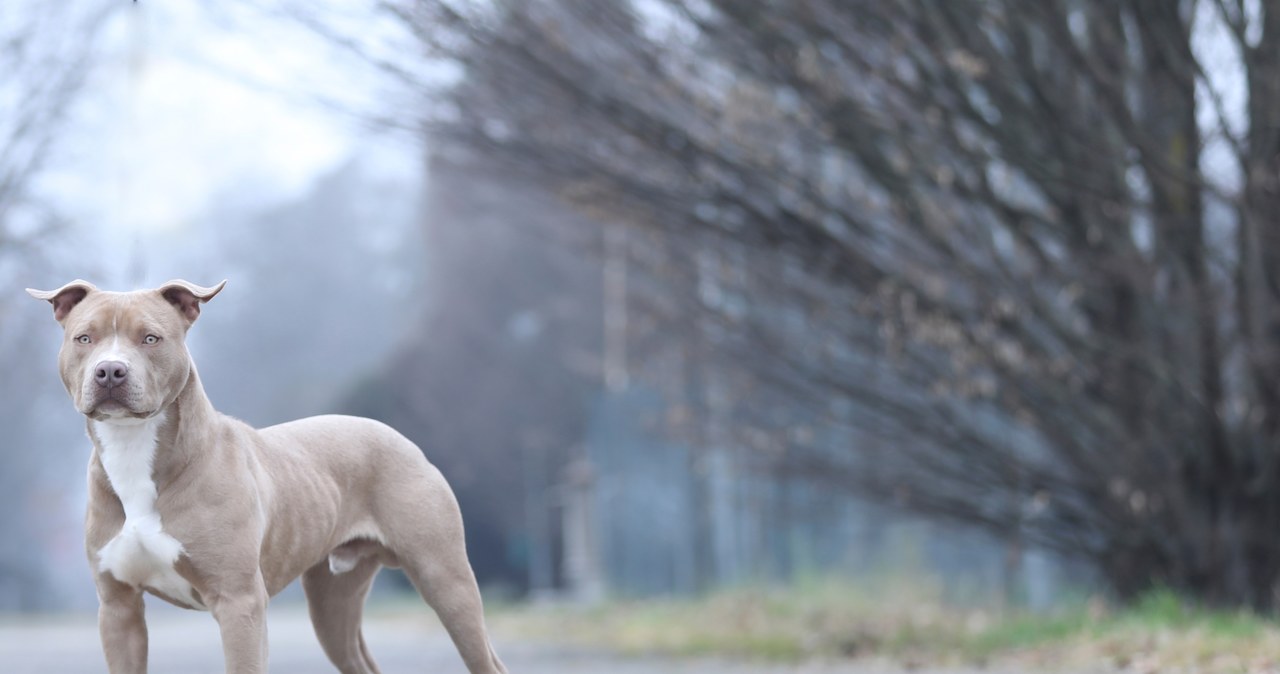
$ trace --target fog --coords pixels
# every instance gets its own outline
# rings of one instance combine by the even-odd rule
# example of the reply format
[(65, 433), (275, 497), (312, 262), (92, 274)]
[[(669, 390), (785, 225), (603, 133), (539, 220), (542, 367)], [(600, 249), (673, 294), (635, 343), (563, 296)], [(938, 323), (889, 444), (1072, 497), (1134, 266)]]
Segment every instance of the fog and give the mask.
[[(938, 580), (953, 599), (1042, 609), (1079, 590), (1128, 597), (1161, 582), (1236, 604), (1260, 604), (1248, 537), (1212, 523), (1252, 508), (1179, 467), (1205, 465), (1243, 480), (1250, 462), (1206, 460), (1199, 438), (1231, 456), (1250, 456), (1270, 427), (1232, 406), (1265, 409), (1267, 386), (1249, 384), (1233, 348), (1252, 354), (1257, 336), (1211, 310), (1234, 278), (1251, 288), (1262, 269), (1218, 268), (1251, 260), (1225, 242), (1245, 225), (1223, 221), (1240, 183), (1205, 186), (1202, 235), (1168, 262), (1149, 225), (1193, 197), (1142, 177), (1118, 148), (1105, 208), (1058, 187), (1096, 172), (1075, 145), (1051, 172), (1024, 158), (1056, 143), (1037, 121), (1003, 127), (991, 121), (1026, 92), (942, 96), (917, 106), (919, 77), (941, 62), (978, 85), (990, 64), (880, 40), (846, 59), (849, 45), (786, 42), (821, 27), (800, 11), (753, 23), (725, 8), (711, 19), (682, 2), (628, 3), (597, 11), (551, 0), (527, 10), (488, 3), (356, 5), (100, 3), (84, 0), (55, 9), (31, 0), (0, 16), (0, 34), (18, 46), (0, 54), (0, 338), (7, 376), (0, 398), (0, 613), (89, 611), (97, 605), (81, 539), (90, 441), (56, 374), (60, 331), (47, 306), (21, 292), (83, 278), (104, 289), (148, 289), (170, 279), (228, 284), (192, 328), (188, 344), (216, 408), (258, 426), (329, 412), (381, 418), (414, 440), (450, 480), (462, 506), (471, 558), (485, 592), (506, 599), (593, 603), (607, 597), (694, 596), (723, 587), (897, 574)], [(1221, 542), (1222, 559), (1180, 558), (1194, 544), (1130, 543), (1173, 522)], [(915, 19), (888, 11), (883, 20), (917, 39)], [(1218, 565), (1232, 568), (1224, 588), (1197, 584)], [(1191, 104), (1190, 126), (1230, 126)], [(798, 56), (762, 58), (775, 38)], [(1177, 322), (1188, 305), (1207, 315)], [(1205, 323), (1222, 330), (1186, 338)], [(404, 589), (391, 575), (380, 591)]]
[[(208, 393), (220, 410), (259, 426), (337, 409), (351, 387), (382, 364), (420, 322), (426, 252), (421, 225), (424, 172), (421, 144), (410, 138), (371, 133), (352, 117), (325, 107), (320, 91), (298, 83), (266, 89), (262, 78), (286, 78), (319, 64), (349, 92), (359, 86), (358, 77), (343, 77), (323, 49), (292, 65), (246, 49), (252, 39), (228, 28), (222, 13), (193, 8), (114, 9), (79, 3), (59, 12), (32, 4), (2, 20), (7, 32), (38, 29), (40, 39), (69, 17), (93, 13), (82, 42), (29, 55), (4, 77), (8, 95), (20, 96), (39, 84), (37, 66), (56, 68), (71, 54), (84, 54), (83, 80), (59, 107), (60, 120), (42, 119), (48, 139), (39, 143), (40, 170), (17, 175), (15, 130), (5, 164), (24, 188), (5, 202), (5, 242), (0, 244), (0, 274), (9, 290), (0, 301), (0, 333), (16, 380), (6, 390), (0, 478), (4, 541), (0, 549), (0, 603), (7, 610), (91, 608), (97, 604), (81, 541), (89, 444), (83, 418), (75, 412), (58, 378), (55, 358), (62, 335), (47, 306), (23, 297), (22, 287), (53, 288), (80, 277), (106, 289), (144, 289), (178, 277), (209, 285), (227, 278), (229, 289), (188, 338)], [(280, 20), (277, 35), (307, 36)], [(237, 52), (252, 67), (236, 67)], [(10, 102), (10, 120), (22, 110)]]

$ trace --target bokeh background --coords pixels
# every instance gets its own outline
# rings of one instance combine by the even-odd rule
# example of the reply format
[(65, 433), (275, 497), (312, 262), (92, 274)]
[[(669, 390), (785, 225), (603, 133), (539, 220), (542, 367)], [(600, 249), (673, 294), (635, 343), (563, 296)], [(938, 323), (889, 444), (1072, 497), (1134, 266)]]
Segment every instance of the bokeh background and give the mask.
[(619, 598), (702, 596), (725, 588), (898, 575), (931, 579), (946, 599), (1044, 612), (1087, 595), (1122, 604), (1161, 589), (1202, 605), (1270, 612), (1280, 593), (1280, 11), (1268, 0), (1056, 0), (1036, 2), (618, 0), (138, 3), (18, 1), (0, 11), (0, 281), (0, 344), (6, 378), (0, 396), (0, 613), (91, 610), (95, 603), (80, 541), (87, 439), (55, 376), (56, 324), (20, 290), (85, 278), (104, 288), (142, 288), (177, 277), (229, 286), (204, 312), (189, 340), (214, 405), (257, 426), (330, 411), (382, 418), (413, 438), (450, 479), (464, 508), (471, 558), (486, 592), (499, 601), (601, 602)]

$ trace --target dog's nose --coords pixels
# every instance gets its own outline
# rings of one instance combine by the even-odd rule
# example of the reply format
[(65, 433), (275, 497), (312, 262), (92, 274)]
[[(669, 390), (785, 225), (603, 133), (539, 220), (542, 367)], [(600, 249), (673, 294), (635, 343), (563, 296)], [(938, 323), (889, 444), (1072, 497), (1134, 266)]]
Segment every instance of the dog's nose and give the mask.
[(97, 365), (95, 373), (95, 380), (101, 386), (109, 388), (122, 384), (126, 380), (128, 373), (128, 367), (125, 363), (118, 361), (103, 361)]

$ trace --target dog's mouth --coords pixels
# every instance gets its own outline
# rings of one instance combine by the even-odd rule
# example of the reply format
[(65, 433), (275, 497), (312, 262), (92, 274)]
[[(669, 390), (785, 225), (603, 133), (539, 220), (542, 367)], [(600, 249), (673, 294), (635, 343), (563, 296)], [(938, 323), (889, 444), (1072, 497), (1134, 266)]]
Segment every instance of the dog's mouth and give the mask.
[(92, 419), (103, 421), (114, 419), (129, 418), (145, 419), (155, 415), (153, 411), (139, 410), (123, 399), (122, 392), (117, 393), (117, 388), (105, 393), (96, 400), (85, 414)]
[(93, 406), (89, 413), (92, 415), (113, 415), (126, 414), (132, 411), (129, 407), (122, 402), (112, 397), (106, 397)]
[(97, 406), (86, 415), (92, 419), (99, 421), (109, 421), (125, 419), (132, 419), (145, 420), (153, 417), (159, 412), (155, 411), (135, 411), (114, 400), (107, 400)]

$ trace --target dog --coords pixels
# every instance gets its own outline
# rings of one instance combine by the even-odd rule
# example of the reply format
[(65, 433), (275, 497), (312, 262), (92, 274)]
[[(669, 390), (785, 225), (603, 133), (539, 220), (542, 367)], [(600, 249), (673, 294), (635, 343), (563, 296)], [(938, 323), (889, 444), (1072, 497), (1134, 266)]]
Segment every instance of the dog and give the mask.
[(439, 616), (471, 673), (506, 673), (488, 638), (478, 586), (466, 554), (460, 510), (447, 481), (411, 441), (379, 421), (347, 416), (316, 416), (258, 430), (216, 411), (206, 395), (184, 340), (204, 305), (218, 294), (227, 281), (208, 288), (177, 279), (152, 290), (109, 293), (79, 279), (52, 291), (27, 290), (32, 297), (49, 302), (65, 333), (58, 359), (60, 376), (78, 412), (84, 415), (94, 450), (89, 462), (86, 547), (100, 602), (99, 629), (110, 673), (145, 673), (148, 661), (143, 591), (180, 607), (210, 611), (219, 626), (227, 673), (246, 674), (267, 671), (267, 601), (300, 575), (316, 634), (329, 660), (344, 674), (378, 673), (361, 632), (362, 605), (380, 567), (400, 567)]

